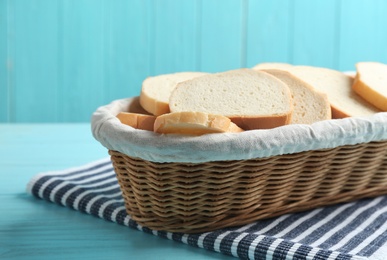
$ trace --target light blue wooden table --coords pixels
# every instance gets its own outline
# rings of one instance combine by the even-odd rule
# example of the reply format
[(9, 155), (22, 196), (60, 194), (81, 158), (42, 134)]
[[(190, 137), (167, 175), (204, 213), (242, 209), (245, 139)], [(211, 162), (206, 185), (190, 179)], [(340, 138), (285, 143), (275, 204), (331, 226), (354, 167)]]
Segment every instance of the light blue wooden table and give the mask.
[(40, 172), (64, 169), (84, 164), (107, 156), (107, 150), (92, 137), (89, 124), (0, 124), (0, 259), (150, 259), (235, 259), (228, 256), (161, 238), (91, 216), (35, 198), (26, 193), (26, 185), (32, 176)]

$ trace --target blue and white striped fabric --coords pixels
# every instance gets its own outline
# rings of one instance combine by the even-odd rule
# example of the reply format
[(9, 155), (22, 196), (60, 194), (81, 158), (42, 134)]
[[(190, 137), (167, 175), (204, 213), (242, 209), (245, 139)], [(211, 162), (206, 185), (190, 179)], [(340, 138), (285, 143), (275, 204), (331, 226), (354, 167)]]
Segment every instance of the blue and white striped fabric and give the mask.
[(365, 199), (354, 202), (322, 208), (295, 214), (289, 214), (274, 218), (255, 222), (241, 227), (227, 228), (211, 232), (196, 234), (186, 234), (155, 231), (139, 225), (127, 215), (117, 180), (109, 157), (86, 165), (61, 171), (42, 173), (32, 178), (27, 187), (28, 192), (37, 197), (110, 221), (161, 237), (180, 242), (196, 247), (203, 248), (244, 259), (371, 259), (376, 260), (387, 259), (387, 196), (382, 196), (372, 199)]

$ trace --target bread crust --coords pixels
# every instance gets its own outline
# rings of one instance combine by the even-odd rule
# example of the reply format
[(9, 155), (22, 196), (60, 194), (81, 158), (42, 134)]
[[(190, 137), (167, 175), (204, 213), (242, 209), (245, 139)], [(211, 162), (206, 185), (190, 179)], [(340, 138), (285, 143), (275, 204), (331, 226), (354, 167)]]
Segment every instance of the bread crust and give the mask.
[(356, 77), (354, 83), (352, 87), (355, 92), (361, 96), (370, 103), (372, 104), (383, 111), (387, 112), (387, 97), (385, 97), (381, 95), (380, 94), (365, 83), (360, 80), (356, 80)]
[(148, 115), (135, 113), (127, 112), (121, 112), (116, 116), (120, 121), (120, 122), (124, 124), (132, 127), (138, 129), (144, 130), (153, 131), (154, 127), (154, 123), (156, 119), (156, 117), (152, 115)]
[(345, 118), (353, 116), (351, 115), (345, 111), (339, 108), (334, 105), (331, 104), (331, 107), (332, 119), (340, 119)]
[(215, 115), (199, 112), (190, 112), (177, 112), (165, 114), (157, 117), (154, 124), (154, 131), (158, 133), (165, 134), (199, 135), (214, 133), (221, 133), (232, 132), (234, 133), (243, 132), (243, 129), (240, 128), (233, 123), (232, 123), (230, 119), (224, 116), (220, 115)]
[(265, 129), (269, 129), (289, 124), (291, 120), (292, 116), (292, 112), (290, 110), (289, 113), (285, 114), (281, 114), (270, 116), (271, 117), (259, 116), (250, 117), (248, 116), (230, 116), (231, 121), (241, 128), (246, 130)]
[(143, 108), (148, 112), (152, 114), (157, 116), (160, 115), (165, 114), (170, 112), (169, 104), (164, 102), (161, 102), (151, 97), (143, 90), (141, 90), (140, 99), (140, 103)]
[[(356, 63), (357, 71), (354, 82), (353, 83), (352, 88), (354, 91), (368, 102), (383, 111), (387, 111), (387, 96), (384, 96), (373, 88), (372, 86), (368, 84), (364, 81), (362, 76), (363, 72), (361, 70), (360, 65), (364, 63), (358, 63), (357, 65)], [(381, 64), (378, 66), (386, 66), (386, 73), (387, 71), (387, 65)], [(372, 62), (372, 64), (378, 64), (373, 62)]]
[(140, 97), (138, 96), (136, 97), (134, 97), (132, 102), (129, 106), (126, 111), (129, 112), (134, 113), (148, 115), (152, 115), (149, 112), (144, 109), (140, 102)]

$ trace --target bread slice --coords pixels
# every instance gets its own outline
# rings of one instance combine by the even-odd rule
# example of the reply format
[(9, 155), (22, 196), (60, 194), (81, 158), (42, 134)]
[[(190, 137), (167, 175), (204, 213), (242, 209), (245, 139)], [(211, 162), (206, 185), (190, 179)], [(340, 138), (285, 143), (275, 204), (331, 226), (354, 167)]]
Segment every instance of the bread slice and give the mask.
[(268, 70), (262, 70), (276, 77), (288, 85), (292, 94), (294, 111), (292, 117), (290, 124), (311, 124), (318, 121), (326, 120), (331, 119), (331, 110), (329, 101), (326, 94), (320, 91), (315, 90), (312, 86), (298, 78), (286, 71), (274, 69)]
[(291, 95), (290, 91), (286, 84), (273, 76), (267, 73), (250, 69), (238, 69), (235, 70), (207, 75), (179, 83), (171, 94), (169, 103), (171, 112), (193, 111), (206, 113), (223, 115), (229, 118), (240, 127), (246, 130), (257, 129), (266, 129), (288, 124), (290, 121), (293, 110)]
[(156, 119), (156, 116), (127, 112), (120, 112), (116, 117), (119, 119), (121, 123), (128, 125), (134, 128), (139, 129), (151, 131), (153, 131), (154, 127), (154, 123)]
[(286, 70), (295, 76), (306, 82), (318, 90), (327, 94), (332, 110), (332, 118), (336, 119), (341, 118), (355, 116), (369, 116), (378, 112), (380, 112), (380, 110), (373, 106), (358, 95), (352, 90), (353, 78), (341, 72), (326, 68), (306, 66), (295, 66)]
[(288, 63), (274, 62), (269, 62), (267, 63), (260, 63), (254, 66), (252, 69), (256, 70), (273, 69), (278, 69), (285, 70), (294, 66)]
[(240, 128), (233, 123), (232, 123), (230, 119), (224, 116), (220, 115), (216, 115), (199, 112), (176, 112), (162, 115), (157, 117), (154, 124), (154, 131), (158, 133), (167, 134), (199, 135), (214, 133), (218, 133), (233, 132), (231, 133), (243, 132), (243, 129)]
[(360, 62), (356, 64), (356, 71), (357, 71), (355, 80), (353, 84), (353, 90), (362, 97), (370, 103), (374, 105), (378, 108), (383, 111), (387, 111), (387, 65), (382, 63), (374, 62)]
[(178, 73), (158, 75), (159, 76), (149, 77), (143, 81), (142, 88), (140, 95), (140, 103), (143, 108), (150, 113), (154, 115), (159, 115), (170, 112), (169, 107), (169, 98), (172, 91), (176, 86), (180, 82), (191, 79), (208, 74), (203, 72), (178, 72)]
[(131, 102), (130, 103), (128, 107), (125, 111), (127, 112), (141, 114), (148, 115), (152, 115), (142, 107), (139, 100), (140, 100), (139, 96), (135, 97), (133, 97)]

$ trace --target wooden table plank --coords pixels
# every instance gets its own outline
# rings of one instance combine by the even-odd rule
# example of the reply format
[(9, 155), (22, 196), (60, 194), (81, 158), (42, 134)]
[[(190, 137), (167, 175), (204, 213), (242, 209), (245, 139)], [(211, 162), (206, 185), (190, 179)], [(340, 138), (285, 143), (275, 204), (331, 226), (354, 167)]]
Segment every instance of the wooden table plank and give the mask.
[(25, 192), (27, 182), (36, 174), (43, 171), (58, 170), (81, 165), (107, 156), (106, 149), (92, 138), (89, 124), (55, 124), (31, 125), (27, 124), (15, 125), (0, 124), (0, 202), (3, 214), (0, 214), (0, 259), (170, 259), (234, 259), (224, 255), (161, 238), (89, 215), (32, 197)]

